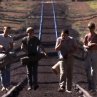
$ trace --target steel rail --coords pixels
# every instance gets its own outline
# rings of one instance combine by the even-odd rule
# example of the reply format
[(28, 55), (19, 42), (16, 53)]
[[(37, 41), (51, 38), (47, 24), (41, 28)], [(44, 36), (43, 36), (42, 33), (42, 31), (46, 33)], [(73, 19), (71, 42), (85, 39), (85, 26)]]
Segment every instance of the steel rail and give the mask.
[(39, 37), (38, 35), (40, 42), (41, 40), (42, 32), (43, 20), (43, 14), (44, 4), (42, 0), (41, 4), (42, 2), (41, 11), (40, 22), (39, 35)]
[(54, 18), (54, 25), (56, 38), (57, 40), (58, 36), (57, 25), (56, 16), (54, 4), (54, 1), (52, 1), (53, 14)]
[[(53, 10), (54, 22), (54, 26), (55, 30), (56, 40), (58, 37), (58, 30), (57, 25), (56, 14), (54, 5), (54, 1), (52, 0), (52, 6)], [(58, 58), (60, 54), (60, 50), (58, 53)]]

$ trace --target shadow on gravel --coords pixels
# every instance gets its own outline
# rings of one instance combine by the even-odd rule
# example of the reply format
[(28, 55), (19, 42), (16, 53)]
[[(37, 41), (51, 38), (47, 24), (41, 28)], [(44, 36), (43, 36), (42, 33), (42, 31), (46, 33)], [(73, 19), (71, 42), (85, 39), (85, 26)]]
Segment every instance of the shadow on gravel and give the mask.
[(57, 81), (54, 81), (50, 82), (39, 82), (39, 84), (55, 84), (60, 82)]
[(19, 83), (15, 82), (11, 82), (11, 85), (15, 86), (16, 85)]
[(25, 66), (21, 65), (17, 67), (16, 67), (10, 70), (15, 70)]
[(44, 42), (42, 43), (44, 47), (48, 47), (47, 48), (51, 47), (55, 45), (55, 41), (50, 41), (52, 42)]
[(51, 64), (47, 65), (43, 65), (45, 64), (41, 65), (38, 65), (43, 67), (45, 66), (46, 67), (51, 67)]
[(79, 72), (75, 72), (72, 74), (77, 75), (81, 75), (86, 77), (87, 76), (83, 73)]
[(73, 27), (68, 28), (70, 29), (70, 36), (75, 37), (73, 38), (78, 39), (80, 36), (77, 30), (72, 28)]
[(89, 82), (85, 81), (78, 81), (77, 84), (87, 84)]
[(24, 72), (20, 73), (17, 73), (11, 76), (15, 76), (14, 77), (18, 75), (26, 75), (26, 73)]
[[(80, 65), (75, 64), (75, 67), (79, 69), (84, 69), (84, 65), (83, 64), (78, 64)], [(81, 66), (83, 65), (83, 67)]]
[(52, 72), (38, 72), (41, 74), (47, 74), (45, 75), (49, 74), (52, 74)]

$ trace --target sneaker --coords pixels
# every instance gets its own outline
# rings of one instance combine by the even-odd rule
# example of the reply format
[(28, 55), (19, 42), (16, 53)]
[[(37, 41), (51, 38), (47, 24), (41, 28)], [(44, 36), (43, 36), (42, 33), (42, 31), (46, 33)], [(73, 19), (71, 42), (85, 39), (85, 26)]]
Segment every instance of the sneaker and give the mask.
[(1, 90), (2, 91), (6, 90), (5, 86), (4, 88), (3, 86)]
[(58, 92), (64, 92), (66, 90), (64, 88), (60, 88), (59, 87)]
[(39, 87), (39, 85), (35, 85), (34, 88), (34, 90), (37, 90)]
[(72, 93), (72, 91), (66, 90), (67, 93)]
[(57, 76), (58, 74), (58, 73), (53, 67), (52, 70)]
[(29, 86), (27, 90), (29, 91), (33, 88)]

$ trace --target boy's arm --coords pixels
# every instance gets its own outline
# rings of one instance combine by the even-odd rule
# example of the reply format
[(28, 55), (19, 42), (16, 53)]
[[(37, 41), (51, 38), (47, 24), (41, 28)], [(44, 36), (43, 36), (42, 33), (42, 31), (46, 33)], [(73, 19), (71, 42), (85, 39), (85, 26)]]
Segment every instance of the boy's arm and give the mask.
[(59, 39), (57, 39), (55, 47), (55, 50), (58, 51), (60, 50), (62, 46), (63, 40), (59, 41)]

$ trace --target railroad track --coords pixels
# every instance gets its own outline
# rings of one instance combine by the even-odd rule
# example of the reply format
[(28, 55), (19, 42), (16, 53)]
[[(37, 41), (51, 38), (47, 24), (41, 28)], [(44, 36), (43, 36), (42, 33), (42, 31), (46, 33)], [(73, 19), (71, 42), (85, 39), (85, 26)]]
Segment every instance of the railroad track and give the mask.
[[(38, 90), (37, 91), (33, 91), (29, 92), (25, 89), (27, 89), (27, 79), (25, 76), (22, 81), (21, 81), (15, 86), (7, 93), (2, 96), (3, 97), (34, 97), (46, 97), (44, 96), (51, 97), (49, 96), (54, 97), (57, 95), (57, 97), (64, 97), (64, 94), (67, 97), (93, 97), (90, 94), (79, 85), (74, 82), (74, 87), (75, 89), (72, 94), (68, 94), (64, 92), (65, 93), (59, 93), (57, 92), (58, 82), (59, 79), (51, 72), (51, 68), (58, 60), (58, 56), (57, 52), (55, 52), (54, 48), (56, 39), (59, 35), (60, 30), (61, 32), (62, 27), (67, 26), (65, 25), (63, 19), (65, 19), (60, 17), (58, 18), (57, 18), (56, 9), (57, 3), (58, 1), (56, 2), (52, 0), (50, 1), (43, 1), (39, 4), (41, 4), (40, 16), (39, 29), (39, 33), (37, 35), (42, 42), (49, 56), (48, 59), (44, 59), (39, 62), (39, 86), (40, 86)], [(81, 91), (81, 93), (79, 94), (76, 92)], [(60, 25), (58, 24), (63, 24), (63, 26)], [(26, 67), (22, 67), (24, 68)], [(24, 70), (26, 69), (22, 69)], [(39, 15), (38, 16), (39, 18)], [(51, 18), (48, 18), (49, 17)]]

